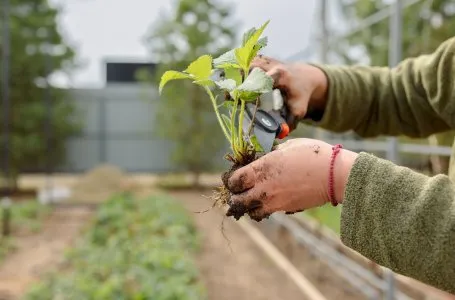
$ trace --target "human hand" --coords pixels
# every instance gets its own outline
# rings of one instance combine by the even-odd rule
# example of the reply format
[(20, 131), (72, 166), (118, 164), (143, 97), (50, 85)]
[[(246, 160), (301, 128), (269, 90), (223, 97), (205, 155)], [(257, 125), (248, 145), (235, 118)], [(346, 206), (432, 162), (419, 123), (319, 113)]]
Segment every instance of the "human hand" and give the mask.
[[(275, 212), (281, 211), (292, 213), (324, 205), (330, 201), (328, 190), (329, 173), (332, 154), (332, 145), (318, 140), (302, 138), (289, 140), (277, 146), (275, 150), (263, 156), (250, 164), (235, 171), (227, 181), (227, 187), (232, 193), (229, 203), (229, 208), (227, 215), (238, 219), (245, 213), (258, 222)], [(335, 158), (333, 173), (335, 198), (337, 202), (341, 204), (349, 173), (358, 154), (342, 149)]]
[(314, 66), (302, 63), (284, 63), (269, 57), (263, 56), (256, 56), (252, 62), (251, 68), (259, 67), (274, 79), (275, 87), (281, 90), (285, 97), (286, 104), (295, 120), (290, 126), (291, 131), (295, 129), (297, 125), (297, 121), (305, 117), (309, 108), (316, 110), (323, 110), (325, 106), (326, 95), (328, 86), (327, 79), (322, 70)]

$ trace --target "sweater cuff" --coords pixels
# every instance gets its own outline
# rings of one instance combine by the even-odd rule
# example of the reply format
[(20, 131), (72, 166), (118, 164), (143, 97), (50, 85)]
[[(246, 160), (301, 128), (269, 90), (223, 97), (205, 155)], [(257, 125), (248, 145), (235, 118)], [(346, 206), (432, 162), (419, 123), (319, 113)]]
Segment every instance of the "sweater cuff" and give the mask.
[[(311, 65), (320, 69), (327, 76), (328, 86), (326, 103), (324, 111), (319, 112), (319, 110), (301, 121), (309, 125), (316, 126), (334, 132), (345, 132), (354, 129), (359, 116), (363, 115), (365, 107), (359, 104), (359, 100), (354, 96), (359, 94), (356, 87), (355, 81), (347, 68), (342, 66), (324, 65), (311, 63)], [(308, 110), (311, 111), (311, 106)]]
[(371, 207), (372, 195), (383, 194), (387, 191), (379, 191), (383, 188), (388, 188), (380, 185), (382, 184), (377, 179), (388, 178), (394, 165), (390, 162), (364, 152), (360, 152), (355, 161), (348, 178), (343, 201), (342, 206), (340, 228), (341, 241), (347, 246), (358, 251), (362, 248), (368, 247), (368, 240), (365, 240), (365, 231), (368, 231), (367, 227), (374, 231), (374, 226), (365, 226), (366, 222), (371, 219), (369, 217), (374, 209)]
[(318, 68), (323, 71), (327, 78), (328, 82), (328, 87), (326, 103), (325, 109), (322, 111), (316, 111), (312, 113), (311, 107), (309, 107), (309, 115), (302, 121), (305, 123), (326, 129), (330, 130), (334, 129), (336, 123), (338, 123), (337, 119), (340, 111), (338, 106), (339, 102), (336, 98), (337, 98), (334, 91), (345, 85), (339, 83), (339, 79), (341, 74), (337, 75), (337, 71), (335, 67), (330, 66), (315, 64), (310, 64), (313, 66)]

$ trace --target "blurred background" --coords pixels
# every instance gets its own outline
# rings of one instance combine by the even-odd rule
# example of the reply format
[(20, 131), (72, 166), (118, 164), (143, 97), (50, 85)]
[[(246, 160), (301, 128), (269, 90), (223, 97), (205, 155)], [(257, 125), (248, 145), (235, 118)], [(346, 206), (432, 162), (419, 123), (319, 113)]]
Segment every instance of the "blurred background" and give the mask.
[[(425, 299), (430, 296), (448, 300), (448, 295), (377, 266), (345, 248), (339, 242), (340, 208), (323, 207), (293, 216), (278, 216), (261, 224), (237, 223), (224, 219), (222, 209), (211, 209), (210, 192), (220, 185), (220, 174), (230, 165), (222, 158), (229, 148), (213, 115), (211, 103), (204, 91), (188, 82), (171, 83), (160, 97), (157, 86), (162, 72), (171, 69), (181, 70), (200, 55), (211, 54), (215, 57), (240, 44), (243, 33), (270, 20), (265, 33), (269, 42), (263, 53), (283, 61), (394, 66), (405, 58), (431, 52), (454, 33), (455, 2), (448, 0), (331, 0), (310, 1), (170, 0), (0, 0), (1, 141), (0, 146), (1, 186), (0, 299), (260, 299)], [(365, 140), (350, 132), (337, 134), (301, 124), (290, 136), (319, 138), (331, 143), (342, 142), (349, 150), (370, 152), (428, 175), (447, 173), (454, 131), (420, 139), (382, 136)], [(287, 276), (295, 269), (300, 276)], [(284, 258), (289, 264), (279, 265)]]

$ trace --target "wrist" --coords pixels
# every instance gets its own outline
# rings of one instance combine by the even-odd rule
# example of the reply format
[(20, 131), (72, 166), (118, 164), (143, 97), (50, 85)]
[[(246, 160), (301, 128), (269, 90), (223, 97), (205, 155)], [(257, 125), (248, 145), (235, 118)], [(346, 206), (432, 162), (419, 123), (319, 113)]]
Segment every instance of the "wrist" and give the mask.
[(345, 149), (341, 149), (340, 153), (338, 155), (335, 160), (334, 165), (334, 186), (335, 198), (336, 202), (341, 204), (343, 201), (346, 188), (351, 170), (353, 166), (358, 155), (359, 154)]
[(328, 91), (328, 79), (326, 75), (323, 70), (313, 65), (305, 65), (308, 69), (306, 73), (311, 75), (307, 76), (312, 80), (312, 85), (313, 89), (308, 105), (312, 110), (317, 111), (324, 111), (326, 106)]

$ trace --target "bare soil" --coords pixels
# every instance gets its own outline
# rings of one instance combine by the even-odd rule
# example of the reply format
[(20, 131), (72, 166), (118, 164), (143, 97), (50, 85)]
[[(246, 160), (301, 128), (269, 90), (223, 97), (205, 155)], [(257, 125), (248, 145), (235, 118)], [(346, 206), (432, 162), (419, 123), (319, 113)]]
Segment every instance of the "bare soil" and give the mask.
[[(202, 279), (208, 291), (209, 300), (230, 300), (235, 299), (244, 300), (274, 300), (278, 299), (297, 300), (306, 299), (290, 279), (270, 261), (256, 245), (231, 218), (225, 218), (222, 210), (215, 208), (203, 214), (194, 213), (194, 219), (202, 237), (202, 248), (196, 259), (203, 278)], [(190, 213), (204, 211), (213, 204), (209, 197), (211, 191), (198, 193), (186, 191), (172, 192), (173, 195), (182, 201)], [(224, 237), (221, 230), (221, 225), (224, 218)]]
[(32, 284), (38, 280), (40, 276), (58, 266), (59, 262), (64, 256), (64, 252), (71, 244), (92, 215), (92, 210), (84, 207), (73, 207), (64, 208), (56, 208), (51, 215), (45, 222), (42, 229), (38, 234), (15, 237), (15, 241), (16, 249), (14, 253), (10, 254), (0, 266), (0, 300), (11, 300), (20, 299)]
[(282, 228), (270, 227), (267, 223), (263, 222), (255, 225), (302, 273), (309, 280), (316, 286), (327, 299), (359, 300), (368, 298), (366, 296), (354, 288), (350, 283), (346, 281), (324, 262), (320, 258), (316, 257), (307, 249), (299, 244), (291, 234)]

